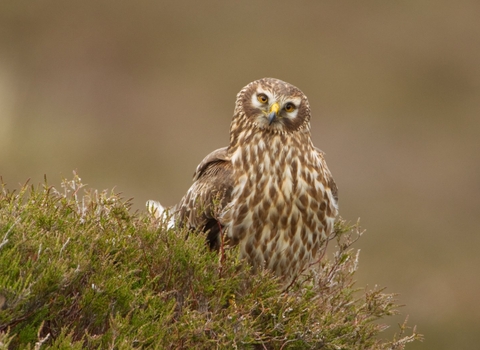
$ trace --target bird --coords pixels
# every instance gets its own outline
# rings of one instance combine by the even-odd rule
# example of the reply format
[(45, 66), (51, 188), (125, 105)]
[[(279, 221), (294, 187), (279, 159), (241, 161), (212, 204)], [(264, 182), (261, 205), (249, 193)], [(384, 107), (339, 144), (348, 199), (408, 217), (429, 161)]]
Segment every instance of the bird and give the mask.
[[(334, 232), (334, 224), (338, 211), (338, 188), (326, 163), (324, 152), (313, 145), (310, 128), (311, 112), (307, 97), (300, 89), (286, 82), (272, 78), (264, 78), (248, 83), (237, 95), (233, 117), (230, 127), (229, 145), (214, 151), (206, 156), (197, 167), (193, 177), (193, 183), (179, 203), (169, 210), (172, 224), (206, 234), (206, 240), (210, 248), (218, 250), (223, 243), (229, 246), (239, 246), (240, 257), (250, 263), (254, 271), (267, 268), (286, 283), (290, 283), (320, 258), (329, 236)], [(167, 213), (158, 201), (148, 201), (147, 206), (157, 217)]]

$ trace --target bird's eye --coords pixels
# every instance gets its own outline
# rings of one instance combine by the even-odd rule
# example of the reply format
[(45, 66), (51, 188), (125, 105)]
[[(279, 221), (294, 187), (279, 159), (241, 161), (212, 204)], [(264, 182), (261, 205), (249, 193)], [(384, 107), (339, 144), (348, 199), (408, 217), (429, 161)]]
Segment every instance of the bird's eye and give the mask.
[(269, 103), (268, 102), (268, 97), (264, 94), (258, 94), (257, 97), (258, 101), (263, 104)]
[(296, 108), (296, 106), (292, 103), (290, 102), (286, 104), (284, 108), (285, 108), (285, 111), (289, 113), (294, 111)]

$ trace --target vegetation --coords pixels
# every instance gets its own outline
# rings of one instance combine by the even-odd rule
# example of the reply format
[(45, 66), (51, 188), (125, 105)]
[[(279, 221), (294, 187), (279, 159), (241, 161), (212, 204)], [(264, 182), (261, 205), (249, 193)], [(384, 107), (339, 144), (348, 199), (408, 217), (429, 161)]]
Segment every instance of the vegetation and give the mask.
[(395, 339), (381, 340), (381, 332), (387, 328), (379, 321), (397, 312), (395, 296), (378, 289), (366, 290), (355, 287), (353, 278), (358, 266), (358, 253), (351, 246), (361, 234), (358, 225), (349, 226), (340, 218), (330, 245), (332, 249), (313, 270), (283, 292), (280, 282), (267, 272), (252, 275), (247, 265), (237, 259), (237, 249), (226, 249), (222, 258), (207, 249), (203, 235), (190, 234), (178, 229), (167, 229), (164, 222), (156, 220), (146, 212), (130, 212), (131, 203), (116, 194), (86, 189), (76, 174), (72, 180), (64, 181), (60, 190), (45, 184), (37, 187), (24, 185), (18, 192), (8, 190), (3, 183), (0, 195), (0, 348), (55, 349), (71, 348), (76, 349), (186, 348), (206, 349), (219, 348), (258, 349), (403, 349), (407, 343), (420, 339), (420, 335), (402, 325)]

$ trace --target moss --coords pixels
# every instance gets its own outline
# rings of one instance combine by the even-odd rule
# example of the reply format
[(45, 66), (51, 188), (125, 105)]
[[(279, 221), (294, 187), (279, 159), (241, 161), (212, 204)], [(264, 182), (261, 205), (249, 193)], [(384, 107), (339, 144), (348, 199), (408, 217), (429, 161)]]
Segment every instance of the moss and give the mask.
[(203, 235), (189, 234), (179, 229), (167, 229), (165, 223), (155, 220), (146, 213), (130, 212), (131, 203), (112, 193), (85, 189), (77, 175), (71, 180), (65, 180), (59, 190), (46, 184), (36, 187), (24, 185), (17, 193), (2, 185), (0, 199), (0, 348), (119, 348), (166, 348), (315, 349), (403, 349), (406, 343), (422, 338), (413, 329), (407, 337), (408, 327), (403, 324), (393, 340), (381, 340), (384, 318), (397, 313), (395, 295), (385, 293), (383, 289), (365, 290), (354, 286), (354, 275), (358, 267), (359, 254), (351, 246), (361, 235), (358, 225), (349, 225), (339, 218), (330, 245), (336, 244), (331, 254), (327, 254), (309, 273), (302, 276), (284, 292), (278, 280), (266, 271), (255, 274), (239, 259), (236, 248), (227, 249), (221, 263), (218, 254), (207, 249)]

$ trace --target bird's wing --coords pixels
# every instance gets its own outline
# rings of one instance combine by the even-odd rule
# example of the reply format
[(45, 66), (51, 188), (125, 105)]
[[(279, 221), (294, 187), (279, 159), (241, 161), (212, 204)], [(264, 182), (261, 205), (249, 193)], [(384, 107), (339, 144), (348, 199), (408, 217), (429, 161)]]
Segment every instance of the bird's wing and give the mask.
[(321, 150), (319, 148), (315, 147), (315, 151), (316, 151), (318, 156), (321, 160), (322, 165), (326, 179), (327, 185), (330, 189), (333, 197), (334, 198), (336, 203), (338, 203), (338, 190), (337, 186), (329, 169), (328, 168), (324, 157), (325, 153)]
[[(214, 231), (217, 235), (220, 228), (217, 218), (221, 210), (230, 201), (233, 184), (233, 170), (231, 161), (227, 153), (228, 146), (216, 150), (206, 156), (198, 166), (194, 174), (193, 180), (194, 182), (180, 202), (175, 206), (174, 213), (177, 222), (182, 226), (206, 231), (209, 230)], [(210, 233), (208, 239), (210, 242)]]

